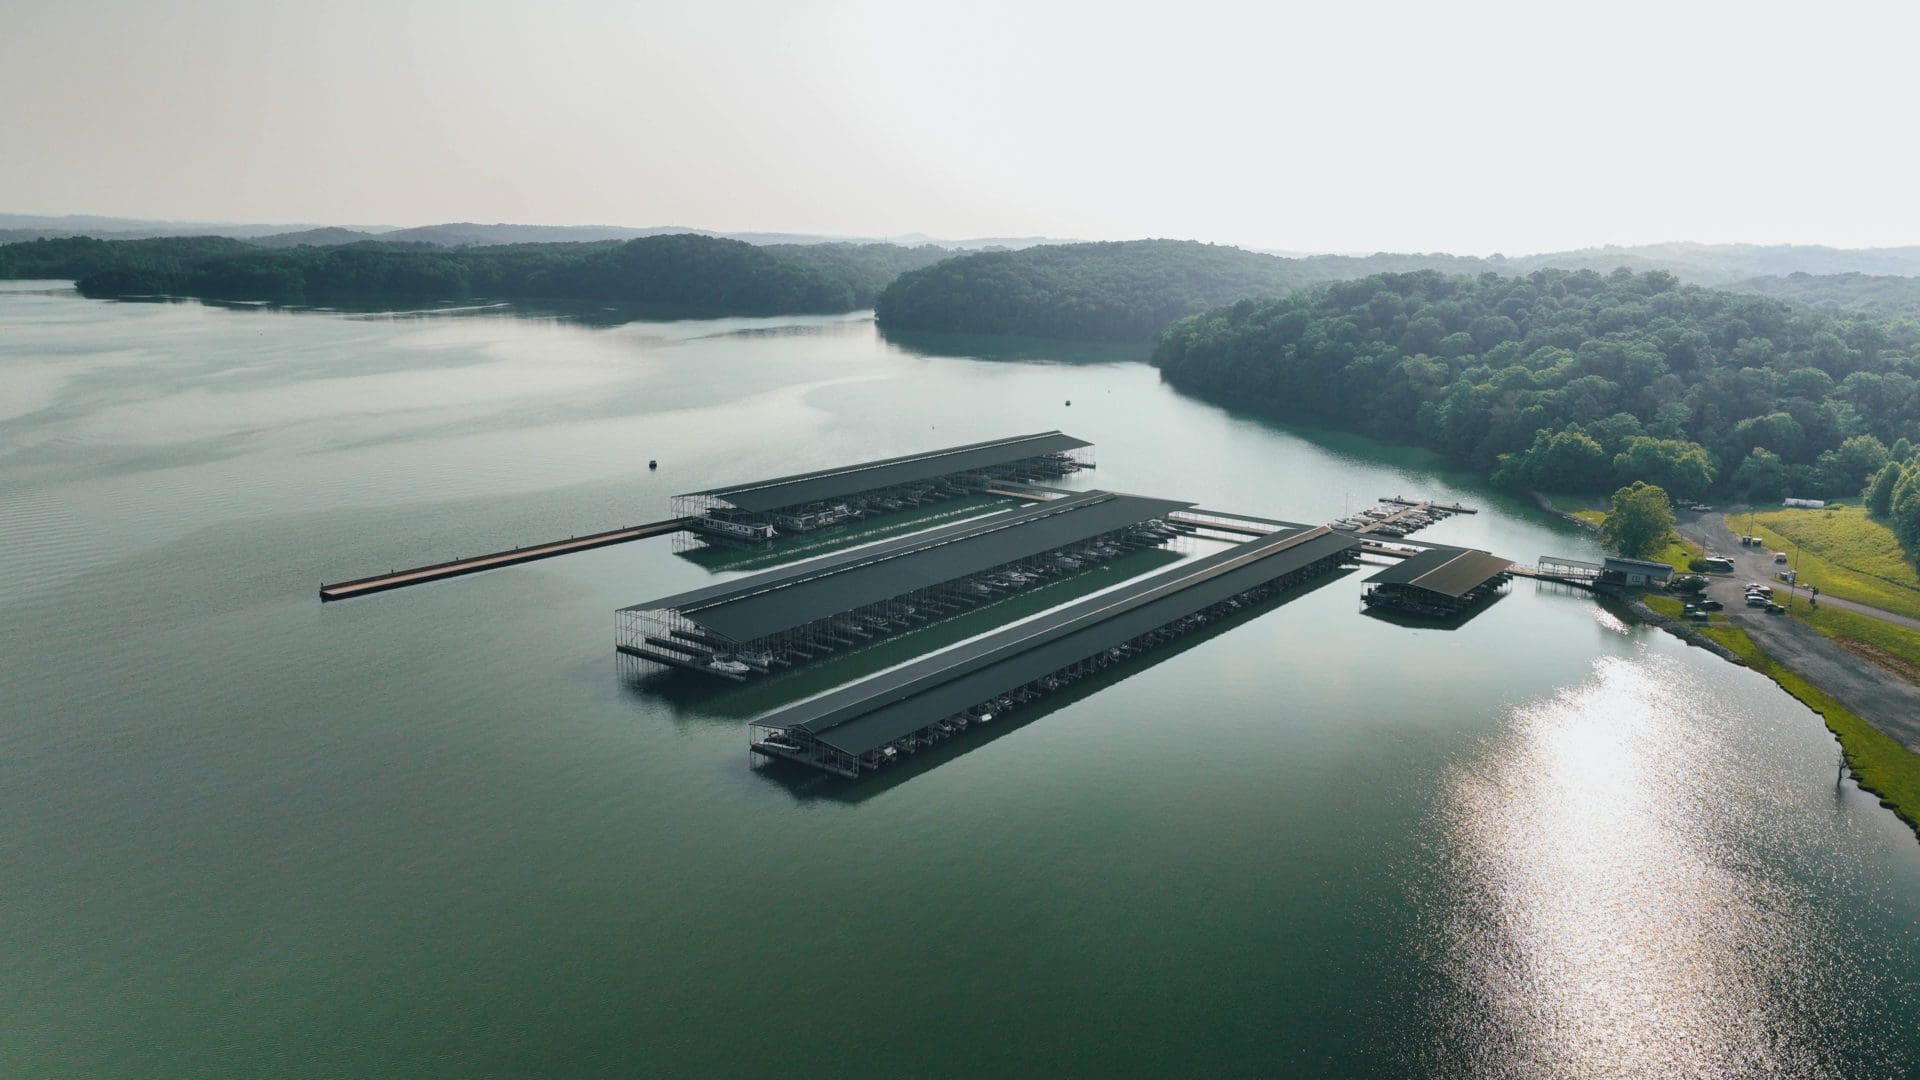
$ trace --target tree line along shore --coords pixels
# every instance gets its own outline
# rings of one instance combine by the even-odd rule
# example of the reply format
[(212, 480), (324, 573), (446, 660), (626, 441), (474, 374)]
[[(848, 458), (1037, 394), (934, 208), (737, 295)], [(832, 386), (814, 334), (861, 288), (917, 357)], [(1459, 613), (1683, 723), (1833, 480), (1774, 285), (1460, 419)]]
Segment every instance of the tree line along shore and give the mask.
[(1920, 252), (1665, 245), (1508, 259), (1426, 255), (1281, 257), (1212, 244), (1151, 240), (956, 253), (940, 247), (850, 243), (758, 244), (694, 233), (669, 233), (627, 240), (452, 247), (375, 241), (286, 247), (224, 237), (167, 237), (141, 240), (45, 239), (0, 246), (0, 278), (72, 278), (89, 297), (186, 296), (213, 300), (414, 305), (447, 300), (577, 301), (691, 315), (762, 315), (873, 310), (884, 331), (989, 334), (1084, 342), (1152, 342), (1152, 361), (1176, 388), (1281, 419), (1309, 418), (1428, 447), (1513, 489), (1602, 491), (1641, 479), (1684, 497), (1845, 497), (1880, 478), (1889, 515), (1920, 542), (1920, 322), (1686, 283), (1681, 275), (1726, 283), (1749, 271), (1858, 265), (1920, 271)]

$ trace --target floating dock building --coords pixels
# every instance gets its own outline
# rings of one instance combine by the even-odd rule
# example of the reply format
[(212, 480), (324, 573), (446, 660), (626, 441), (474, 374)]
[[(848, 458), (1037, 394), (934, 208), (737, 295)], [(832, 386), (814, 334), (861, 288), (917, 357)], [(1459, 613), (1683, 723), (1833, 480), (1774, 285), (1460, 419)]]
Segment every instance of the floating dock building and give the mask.
[(689, 522), (691, 528), (707, 535), (752, 542), (770, 539), (779, 534), (801, 533), (879, 513), (895, 511), (977, 492), (1001, 481), (1030, 482), (1055, 479), (1092, 466), (1091, 444), (1054, 430), (673, 496), (672, 514)]
[(1102, 593), (760, 717), (750, 726), (750, 746), (757, 755), (797, 762), (849, 778), (865, 775), (1060, 689), (1089, 674), (1112, 667), (1291, 586), (1328, 573), (1358, 556), (1359, 541), (1326, 528), (1295, 525)]
[(1437, 546), (1426, 549), (1368, 578), (1363, 600), (1367, 606), (1433, 618), (1451, 618), (1459, 616), (1503, 586), (1511, 577), (1512, 561), (1477, 549)]
[(1143, 547), (1157, 546), (1182, 533), (1163, 519), (1192, 503), (1095, 491), (940, 528), (841, 554), (623, 608), (619, 612), (618, 651), (650, 662), (740, 680), (868, 643), (1061, 578)]

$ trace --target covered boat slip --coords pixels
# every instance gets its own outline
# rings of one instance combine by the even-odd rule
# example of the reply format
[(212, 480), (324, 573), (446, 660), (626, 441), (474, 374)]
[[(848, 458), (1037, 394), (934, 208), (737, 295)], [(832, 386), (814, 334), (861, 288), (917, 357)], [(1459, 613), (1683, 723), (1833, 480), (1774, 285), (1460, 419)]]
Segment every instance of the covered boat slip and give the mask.
[(1056, 477), (1091, 466), (1090, 443), (1055, 430), (971, 444), (673, 496), (675, 514), (738, 523), (770, 524), (784, 531), (806, 531), (878, 509), (898, 509), (900, 505), (953, 496), (983, 484), (1001, 480), (1022, 481)]
[(1074, 495), (1012, 512), (964, 522), (849, 552), (620, 609), (621, 652), (657, 662), (735, 676), (802, 661), (1040, 584), (1145, 546), (1156, 546), (1178, 534), (1160, 520), (1191, 503), (1096, 491)]
[(1364, 599), (1369, 606), (1382, 606), (1416, 614), (1444, 617), (1460, 613), (1504, 584), (1511, 577), (1512, 561), (1480, 550), (1451, 547), (1432, 547), (1370, 576)]
[(1300, 526), (1187, 563), (777, 711), (754, 721), (753, 749), (765, 755), (795, 760), (852, 778), (977, 723), (990, 722), (996, 715), (1094, 670), (1107, 667), (1272, 592), (1316, 577), (1354, 560), (1359, 543), (1328, 528)]

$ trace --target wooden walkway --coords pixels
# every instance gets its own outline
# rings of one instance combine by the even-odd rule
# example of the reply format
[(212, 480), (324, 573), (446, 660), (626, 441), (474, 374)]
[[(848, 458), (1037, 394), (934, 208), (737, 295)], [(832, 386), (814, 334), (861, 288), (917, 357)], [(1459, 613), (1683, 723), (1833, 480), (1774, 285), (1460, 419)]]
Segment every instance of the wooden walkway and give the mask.
[(1167, 514), (1167, 520), (1174, 523), (1253, 537), (1261, 537), (1284, 531), (1286, 527), (1204, 511), (1183, 510)]
[(688, 527), (691, 518), (675, 518), (656, 522), (477, 556), (360, 579), (320, 586), (319, 597), (322, 602), (330, 602), (558, 556), (680, 531)]
[(1476, 514), (1477, 510), (1458, 503), (1452, 504), (1446, 504), (1417, 500), (1410, 500), (1400, 496), (1388, 497), (1379, 501), (1411, 508), (1427, 507), (1452, 513), (1467, 514)]
[(1568, 585), (1593, 590), (1598, 584), (1598, 572), (1591, 574), (1575, 571), (1558, 570), (1546, 567), (1515, 564), (1508, 571), (1516, 576)]

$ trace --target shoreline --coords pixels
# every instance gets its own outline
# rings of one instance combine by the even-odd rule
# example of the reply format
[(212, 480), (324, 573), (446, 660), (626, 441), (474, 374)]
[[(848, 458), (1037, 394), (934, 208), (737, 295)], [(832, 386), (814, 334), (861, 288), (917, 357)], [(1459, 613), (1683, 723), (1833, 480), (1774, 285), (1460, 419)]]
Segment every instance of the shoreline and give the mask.
[[(1848, 775), (1860, 790), (1876, 797), (1882, 807), (1891, 811), (1920, 838), (1920, 756), (1868, 720), (1841, 704), (1833, 695), (1767, 651), (1738, 624), (1724, 622), (1702, 626), (1653, 610), (1636, 591), (1602, 586), (1594, 591), (1597, 596), (1627, 610), (1637, 622), (1661, 629), (1692, 646), (1703, 648), (1724, 660), (1757, 671), (1820, 718), (1839, 745)], [(1560, 508), (1539, 491), (1528, 492), (1540, 509), (1593, 533), (1595, 525)]]
[(1715, 628), (1747, 646), (1745, 652), (1712, 636), (1701, 628), (1652, 610), (1639, 597), (1608, 589), (1596, 593), (1622, 605), (1642, 623), (1660, 628), (1688, 643), (1709, 650), (1723, 659), (1758, 672), (1821, 718), (1841, 749), (1848, 775), (1860, 790), (1876, 797), (1881, 805), (1909, 827), (1920, 842), (1920, 768), (1912, 769), (1913, 775), (1904, 776), (1867, 758), (1883, 740), (1913, 759), (1913, 754), (1896, 740), (1838, 702), (1831, 695), (1766, 652), (1742, 627), (1725, 622)]

